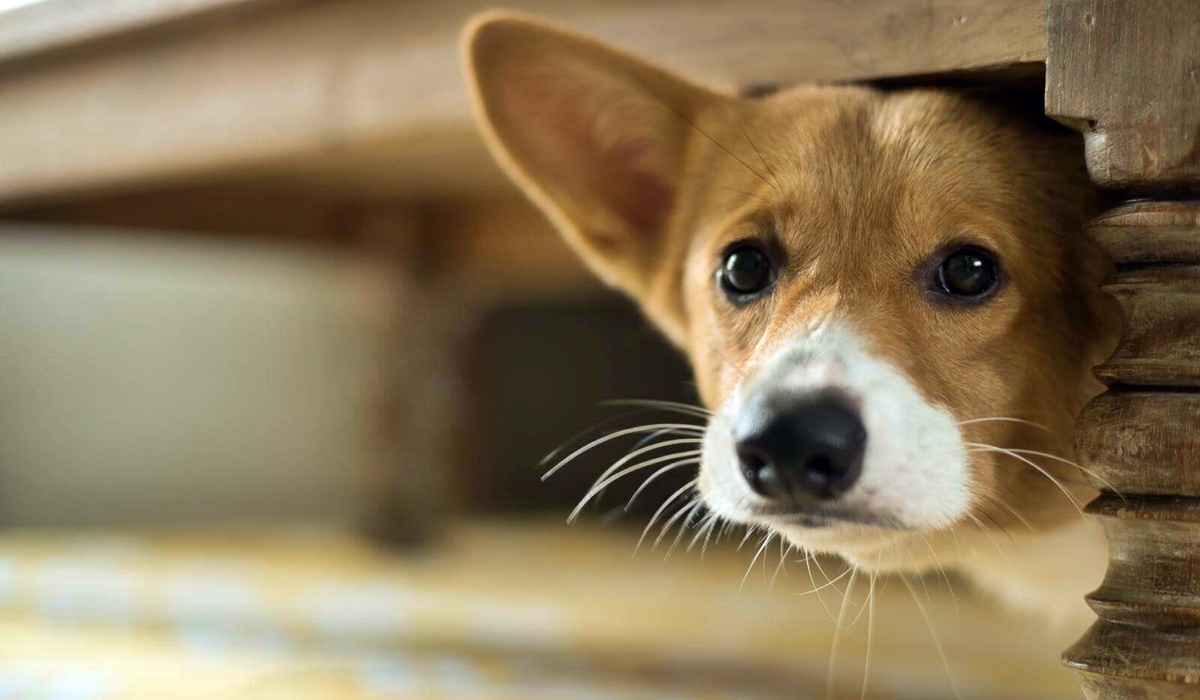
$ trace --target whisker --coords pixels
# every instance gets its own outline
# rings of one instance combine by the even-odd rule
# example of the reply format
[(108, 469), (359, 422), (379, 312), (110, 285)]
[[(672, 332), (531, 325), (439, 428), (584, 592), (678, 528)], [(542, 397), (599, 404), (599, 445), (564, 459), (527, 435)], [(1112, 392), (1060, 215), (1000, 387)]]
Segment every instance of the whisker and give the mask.
[(1073, 467), (1103, 484), (1107, 489), (1119, 497), (1124, 501), (1127, 501), (1126, 497), (1109, 482), (1105, 479), (1094, 472), (1071, 460), (1049, 453), (1041, 452), (1033, 450), (1009, 448), (1012, 452), (1022, 454), (1044, 457)]
[(850, 599), (850, 594), (858, 577), (858, 568), (853, 568), (847, 587), (847, 594), (843, 596), (842, 602), (835, 625), (827, 672), (826, 687), (826, 700), (832, 700), (834, 696), (834, 683), (838, 650), (842, 632), (844, 628), (844, 622)]
[(751, 561), (741, 582), (738, 589), (738, 595), (740, 596), (746, 582), (758, 559), (763, 553), (776, 533), (768, 531), (764, 537), (754, 556)]
[[(851, 569), (847, 568), (836, 579), (831, 579), (826, 575), (820, 567), (819, 562), (817, 562), (818, 569), (826, 579), (826, 584), (817, 586), (812, 570), (814, 558), (811, 554), (805, 560), (806, 569), (810, 577), (810, 581), (814, 587), (811, 592), (816, 594), (818, 601), (826, 613), (831, 622), (835, 620), (835, 618), (819, 591), (831, 586), (836, 590), (835, 582), (849, 573)], [(798, 595), (803, 595), (806, 593), (802, 593)]]
[(697, 498), (694, 504), (690, 506), (688, 515), (680, 521), (680, 525), (678, 533), (668, 549), (664, 558), (669, 559), (684, 537), (693, 524), (696, 514), (703, 509), (704, 503), (702, 499)]
[(704, 429), (700, 427), (683, 424), (659, 423), (623, 429), (592, 441), (576, 450), (545, 472), (541, 477), (543, 481), (551, 477), (569, 463), (584, 453), (597, 446), (625, 436), (669, 428), (674, 428), (683, 431), (694, 431), (698, 434), (702, 433)]
[(908, 555), (914, 566), (914, 570), (917, 571), (917, 577), (924, 591), (927, 602), (932, 602), (930, 591), (925, 581), (925, 577), (920, 572), (922, 568), (918, 563), (910, 547), (902, 541), (897, 542), (904, 548)]
[[(938, 653), (955, 698), (961, 700), (961, 695), (958, 689), (957, 684), (951, 671), (951, 667), (941, 642), (940, 637), (927, 610), (918, 597), (914, 588), (903, 574), (898, 576), (910, 593), (930, 632), (935, 648)], [(928, 591), (926, 587), (926, 594), (928, 597)]]
[[(675, 429), (671, 428), (653, 432), (640, 439), (632, 446), (631, 450), (636, 450), (651, 444), (658, 439), (665, 436), (687, 434)], [(703, 442), (703, 438), (699, 436), (690, 438), (697, 443)]]
[(815, 587), (809, 590), (792, 594), (794, 595), (801, 596), (815, 594), (822, 590), (834, 585), (838, 581), (850, 574), (851, 569), (847, 568), (840, 574), (834, 578), (826, 581), (826, 583), (817, 586), (814, 580), (813, 584)]
[(766, 161), (758, 147), (756, 145), (750, 138), (743, 125), (740, 122), (738, 125), (741, 132), (746, 140), (755, 152), (763, 166), (771, 177), (771, 179), (775, 184), (775, 189), (780, 189), (778, 185), (778, 179), (774, 172)]
[(777, 578), (782, 570), (786, 569), (787, 556), (792, 551), (792, 545), (788, 543), (781, 537), (779, 540), (781, 552), (780, 553), (780, 560), (775, 569), (768, 584), (768, 590), (772, 589)]
[(660, 548), (659, 546), (666, 537), (668, 532), (671, 532), (671, 526), (675, 523), (679, 521), (679, 517), (686, 513), (690, 514), (695, 513), (696, 509), (701, 503), (697, 498), (697, 501), (681, 508), (673, 515), (666, 522), (662, 523), (662, 527), (659, 533), (659, 537), (654, 540), (654, 544), (649, 546), (652, 550)]
[(958, 422), (957, 425), (961, 426), (987, 422), (1010, 422), (1028, 425), (1050, 433), (1054, 432), (1047, 427), (1041, 424), (1032, 421), (1011, 417), (982, 417)]
[[(829, 575), (824, 570), (818, 557), (811, 560), (817, 569), (826, 580), (830, 580)], [(838, 592), (844, 599), (846, 593), (834, 586), (834, 590)], [(854, 568), (850, 567), (847, 570)], [(849, 588), (849, 582), (847, 588)]]
[(649, 408), (638, 408), (640, 409), (624, 412), (601, 420), (580, 431), (557, 447), (540, 460), (539, 465), (544, 465), (553, 461), (571, 446), (588, 436), (600, 432), (613, 424), (623, 422), (635, 416), (655, 413), (655, 409)]
[[(705, 131), (701, 128), (681, 110), (661, 98), (656, 98), (660, 104), (661, 104), (696, 131), (745, 168), (751, 173), (768, 185), (774, 188), (775, 186), (771, 183), (760, 173)], [(646, 88), (647, 94), (654, 94), (653, 90)]]
[[(611, 472), (611, 468), (602, 475), (594, 486), (583, 497), (568, 517), (568, 522), (573, 522), (583, 510), (591, 499), (622, 478), (639, 470), (673, 460), (699, 457), (702, 451), (696, 450), (688, 452), (670, 454), (642, 461), (613, 474), (606, 476)], [(665, 443), (657, 447), (666, 446), (670, 443)]]
[[(701, 445), (702, 439), (695, 437), (690, 437), (656, 443), (633, 450), (616, 461), (600, 474), (595, 483), (607, 479), (619, 469), (634, 459), (648, 453), (666, 448), (686, 445), (695, 447)], [(700, 454), (703, 450), (695, 449), (696, 454)], [(681, 452), (676, 456), (684, 456)]]
[(761, 202), (766, 205), (770, 205), (769, 201), (758, 195), (735, 188), (725, 187), (724, 190), (731, 191), (757, 200)]
[(1010, 456), (1023, 462), (1030, 466), (1049, 480), (1063, 493), (1075, 508), (1080, 516), (1090, 527), (1095, 528), (1094, 524), (1087, 518), (1082, 506), (1078, 501), (1061, 482), (1042, 467), (1031, 460), (1017, 453), (1007, 449), (985, 444), (969, 442), (965, 445), (984, 451), (993, 452)]
[[(684, 550), (690, 552), (700, 540), (703, 535), (705, 544), (707, 546), (707, 537), (706, 532), (710, 535), (719, 519), (719, 515), (714, 512), (710, 512), (701, 522), (696, 531), (695, 535)], [(701, 556), (703, 556), (704, 548), (701, 548)]]
[[(998, 530), (1007, 538), (1011, 541), (1014, 541), (1014, 539), (1007, 529), (989, 513), (985, 511), (980, 511), (980, 514), (990, 522)], [(978, 520), (976, 516), (972, 515), (972, 517)], [(982, 523), (979, 524), (982, 528)]]
[(935, 563), (936, 568), (946, 585), (952, 599), (956, 613), (959, 609), (957, 598), (954, 592), (952, 584), (948, 575), (944, 567), (937, 556), (936, 552), (931, 543), (926, 535), (922, 534), (920, 536), (924, 541)]
[(712, 416), (713, 412), (701, 407), (680, 402), (649, 399), (619, 399), (600, 402), (603, 406), (627, 406), (666, 410), (707, 419)]
[(1008, 554), (992, 536), (988, 530), (977, 517), (970, 513), (963, 514), (976, 525), (979, 529), (989, 540), (1006, 561), (1010, 561)]
[(978, 494), (978, 497), (996, 506), (1005, 510), (1032, 532), (1036, 530), (1028, 520), (1009, 504), (1001, 499), (1000, 497), (986, 494)]
[(628, 511), (632, 506), (637, 497), (653, 482), (659, 477), (666, 473), (675, 469), (700, 463), (700, 458), (684, 460), (680, 462), (670, 464), (656, 471), (637, 488), (625, 505), (625, 510)]
[(650, 530), (661, 515), (669, 506), (673, 502), (688, 490), (693, 488), (698, 484), (698, 479), (693, 479), (669, 496), (657, 509), (644, 529), (642, 534), (634, 550), (634, 556), (639, 551), (642, 544)]
[(877, 578), (877, 573), (872, 573), (870, 580), (867, 605), (869, 610), (868, 615), (866, 649), (866, 653), (864, 663), (862, 691), (861, 689), (860, 700), (866, 700), (870, 676), (870, 666), (872, 646), (874, 632), (875, 610), (875, 589)]

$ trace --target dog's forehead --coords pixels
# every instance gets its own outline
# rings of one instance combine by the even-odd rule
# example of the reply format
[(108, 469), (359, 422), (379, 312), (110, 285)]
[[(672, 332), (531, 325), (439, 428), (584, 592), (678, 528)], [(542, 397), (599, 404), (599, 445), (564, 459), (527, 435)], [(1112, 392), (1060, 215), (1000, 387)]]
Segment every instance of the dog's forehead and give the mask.
[[(754, 192), (763, 215), (773, 220), (782, 243), (848, 254), (872, 247), (906, 245), (923, 248), (955, 227), (966, 227), (1003, 212), (1003, 207), (991, 206), (1012, 174), (996, 163), (995, 144), (987, 137), (989, 126), (976, 109), (965, 109), (961, 100), (939, 93), (904, 93), (893, 95), (856, 89), (832, 93), (800, 91), (752, 107), (752, 112), (732, 128), (731, 142), (742, 141), (749, 156), (725, 164), (732, 192)], [(853, 250), (844, 245), (852, 238)]]

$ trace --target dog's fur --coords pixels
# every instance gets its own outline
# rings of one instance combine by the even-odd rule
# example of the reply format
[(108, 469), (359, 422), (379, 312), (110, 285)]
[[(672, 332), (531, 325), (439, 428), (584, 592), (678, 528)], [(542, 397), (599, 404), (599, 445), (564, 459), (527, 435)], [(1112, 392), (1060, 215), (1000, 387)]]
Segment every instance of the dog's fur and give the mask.
[[(650, 319), (692, 360), (703, 402), (714, 411), (706, 433), (699, 485), (707, 506), (731, 521), (771, 527), (805, 549), (841, 553), (857, 566), (875, 570), (912, 569), (950, 562), (1013, 600), (1062, 614), (1098, 583), (1105, 559), (1103, 542), (1060, 489), (1028, 461), (971, 447), (982, 444), (1047, 453), (1050, 457), (1019, 453), (1065, 485), (1071, 499), (1084, 503), (1094, 495), (1071, 460), (1074, 416), (1099, 389), (1090, 372), (1115, 343), (1116, 315), (1098, 288), (1107, 263), (1080, 230), (1099, 204), (1084, 169), (1080, 139), (998, 104), (932, 88), (887, 92), (865, 87), (808, 86), (750, 99), (716, 94), (591, 40), (517, 15), (489, 14), (475, 20), (465, 34), (466, 66), (479, 121), (494, 156), (600, 278), (634, 296)], [(733, 414), (761, 387), (808, 391), (834, 386), (859, 400), (869, 438), (861, 482), (845, 498), (849, 510), (890, 524), (856, 524), (851, 518), (819, 529), (771, 518), (739, 476), (730, 437)], [(931, 296), (925, 282), (929, 267), (954, 244), (982, 245), (996, 254), (1004, 271), (1000, 289), (988, 302), (964, 308)], [(743, 307), (728, 303), (714, 282), (722, 250), (742, 239), (757, 241), (784, 261), (771, 296)]]

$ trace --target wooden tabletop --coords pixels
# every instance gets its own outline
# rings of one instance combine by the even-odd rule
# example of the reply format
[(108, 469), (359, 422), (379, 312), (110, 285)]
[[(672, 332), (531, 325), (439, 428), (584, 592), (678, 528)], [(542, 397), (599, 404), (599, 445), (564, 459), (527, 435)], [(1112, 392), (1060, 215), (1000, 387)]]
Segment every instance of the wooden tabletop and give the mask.
[[(420, 556), (402, 556), (330, 531), (233, 528), (202, 531), (7, 531), (0, 539), (0, 674), (23, 698), (65, 684), (103, 687), (106, 698), (337, 698), (342, 700), (440, 698), (731, 698), (772, 700), (824, 698), (836, 617), (849, 580), (832, 561), (817, 566), (794, 552), (781, 567), (777, 547), (765, 548), (752, 568), (755, 548), (735, 549), (738, 536), (708, 547), (704, 558), (684, 540), (669, 561), (663, 560), (669, 544), (634, 555), (639, 528), (566, 527), (557, 521), (462, 521), (439, 548)], [(876, 581), (872, 625), (865, 575), (851, 589), (833, 676), (838, 698), (974, 698), (1050, 700), (1078, 695), (1071, 673), (1056, 662), (1064, 637), (1043, 629), (1044, 622), (1002, 610), (958, 581), (946, 582), (934, 574), (926, 582)], [(869, 627), (872, 631), (869, 688), (863, 686)]]
[[(181, 183), (248, 180), (288, 183), (373, 195), (432, 196), (493, 191), (504, 186), (474, 134), (458, 62), (457, 34), (466, 17), (492, 3), (469, 0), (44, 0), (0, 15), (0, 208), (68, 200), (92, 192), (126, 192)], [(856, 79), (1040, 66), (1046, 53), (1043, 0), (914, 0), (729, 3), (722, 0), (517, 0), (509, 5), (560, 21), (663, 63), (703, 83), (730, 90), (754, 84)]]

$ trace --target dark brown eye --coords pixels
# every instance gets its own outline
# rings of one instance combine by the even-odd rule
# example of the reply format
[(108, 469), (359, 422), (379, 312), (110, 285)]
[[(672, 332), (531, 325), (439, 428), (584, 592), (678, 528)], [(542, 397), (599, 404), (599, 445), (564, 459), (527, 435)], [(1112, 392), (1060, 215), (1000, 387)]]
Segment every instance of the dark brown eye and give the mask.
[(744, 301), (768, 288), (773, 281), (774, 273), (771, 261), (764, 251), (755, 244), (743, 243), (733, 247), (725, 253), (719, 273), (720, 284), (726, 293), (736, 301)]
[(951, 252), (943, 261), (937, 271), (937, 282), (942, 292), (953, 296), (970, 298), (983, 296), (994, 288), (998, 280), (997, 264), (991, 254), (979, 248), (971, 247), (964, 247)]

